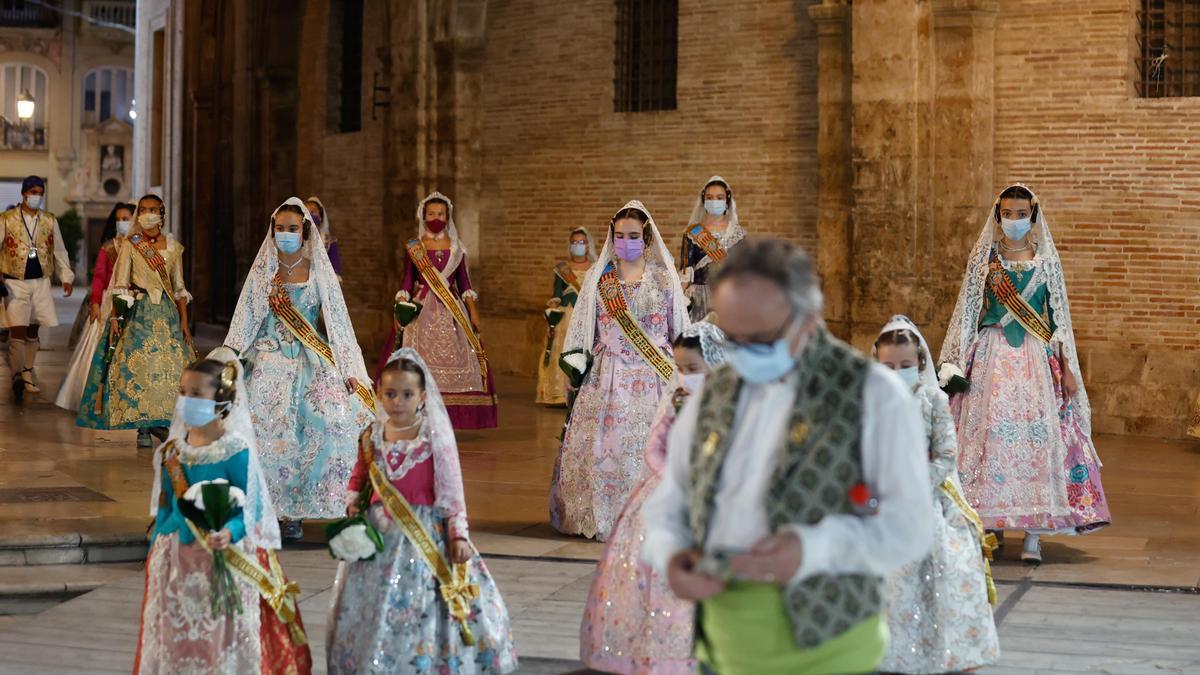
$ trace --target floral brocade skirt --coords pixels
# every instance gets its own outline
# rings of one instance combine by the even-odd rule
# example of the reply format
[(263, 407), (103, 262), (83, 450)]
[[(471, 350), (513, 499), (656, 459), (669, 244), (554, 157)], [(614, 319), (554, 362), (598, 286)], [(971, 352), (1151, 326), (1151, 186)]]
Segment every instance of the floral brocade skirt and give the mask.
[[(459, 623), (454, 619), (440, 593), (439, 585), (422, 553), (378, 505), (370, 510), (370, 517), (383, 536), (385, 548), (371, 559), (341, 564), (334, 587), (327, 643), (328, 672), (335, 675), (438, 674), (472, 675), (486, 673), (507, 673), (516, 670), (517, 660), (507, 609), (494, 581), (478, 553), (467, 563), (470, 582), (478, 586), (479, 596), (472, 600), (468, 624), (476, 643), (470, 647), (463, 642)], [(445, 519), (438, 516), (434, 506), (412, 505), (413, 510), (440, 550), (447, 551)]]
[(930, 553), (920, 560), (903, 567), (887, 577), (887, 621), (891, 638), (888, 653), (880, 667), (883, 672), (913, 673), (938, 673), (959, 672), (994, 663), (999, 657), (999, 641), (992, 608), (988, 600), (988, 588), (981, 545), (975, 526), (951, 498), (939, 487), (934, 490), (934, 540)]
[(999, 327), (987, 327), (978, 334), (965, 370), (971, 389), (952, 400), (959, 444), (959, 470), (966, 498), (989, 529), (1021, 529), (1045, 532), (1086, 532), (1108, 525), (1110, 518), (1093, 441), (1083, 431), (1074, 410), (1062, 391), (1060, 363), (1043, 344), (1028, 334), (1020, 347), (1011, 347)]
[(644, 525), (640, 508), (661, 482), (661, 477), (647, 469), (647, 475), (633, 492), (599, 561), (586, 606), (580, 634), (580, 659), (590, 668), (607, 672), (665, 675), (684, 675), (695, 672), (696, 665), (692, 657), (694, 608), (692, 603), (677, 599), (664, 579), (641, 559)]
[(656, 372), (639, 357), (628, 361), (618, 354), (601, 349), (575, 400), (556, 461), (550, 493), (550, 524), (559, 532), (606, 540), (643, 472), (643, 451), (660, 399), (666, 392), (666, 386)]
[(76, 422), (79, 426), (101, 429), (137, 429), (170, 426), (183, 370), (196, 357), (193, 348), (183, 339), (178, 308), (165, 294), (156, 305), (143, 295), (136, 300), (125, 322), (109, 366), (105, 369), (104, 358), (109, 348), (109, 332), (102, 329), (100, 339), (93, 353), (90, 369), (80, 402)]
[[(227, 616), (213, 616), (210, 599), (212, 554), (195, 544), (180, 544), (178, 534), (168, 534), (155, 539), (148, 558), (137, 653), (134, 668), (136, 675), (180, 675), (265, 673), (304, 674), (312, 672), (310, 647), (294, 643), (288, 629), (253, 586), (237, 574), (233, 576), (241, 603), (242, 610)], [(268, 551), (257, 550), (259, 564), (267, 565)], [(297, 624), (303, 625), (297, 608)]]
[[(277, 516), (284, 519), (337, 518), (345, 513), (344, 493), (358, 454), (358, 435), (372, 420), (371, 414), (356, 396), (347, 392), (345, 384), (337, 370), (304, 347), (293, 343), (288, 344), (289, 352), (276, 348), (269, 351), (255, 351), (253, 368), (248, 379), (250, 411), (258, 444), (258, 453)], [(270, 345), (271, 340), (261, 340), (255, 344)]]

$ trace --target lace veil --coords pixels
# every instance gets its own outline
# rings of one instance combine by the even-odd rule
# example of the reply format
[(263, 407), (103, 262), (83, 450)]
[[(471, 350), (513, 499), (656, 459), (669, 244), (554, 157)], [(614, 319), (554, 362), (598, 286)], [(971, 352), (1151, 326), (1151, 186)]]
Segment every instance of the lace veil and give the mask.
[(319, 205), (321, 212), (322, 221), (320, 227), (320, 232), (323, 239), (328, 240), (331, 235), (331, 228), (328, 211), (319, 197), (315, 195), (309, 197), (305, 202), (313, 202)]
[[(1050, 306), (1053, 312), (1056, 329), (1050, 345), (1065, 356), (1078, 387), (1072, 402), (1083, 432), (1091, 436), (1091, 409), (1081, 373), (1061, 261), (1053, 239), (1045, 207), (1027, 186), (1015, 184), (1026, 189), (1033, 195), (1032, 204), (1037, 206), (1037, 215), (1031, 231), (1031, 240), (1038, 245), (1034, 262), (1047, 284)], [(1002, 235), (996, 216), (999, 200), (999, 195), (987, 212), (981, 233), (969, 257), (960, 291), (941, 351), (940, 362), (954, 364), (965, 371), (966, 362), (976, 339), (983, 301), (986, 293), (986, 282), (990, 252)]]
[[(240, 437), (248, 449), (249, 455), (246, 495), (243, 513), (245, 528), (245, 539), (252, 548), (280, 549), (281, 545), (280, 531), (268, 488), (259, 460), (255, 434), (249, 410), (247, 386), (242, 365), (235, 352), (227, 347), (219, 347), (207, 357), (225, 363), (232, 363), (236, 369), (236, 390), (230, 411), (223, 423), (226, 437), (231, 435)], [(151, 516), (157, 515), (159, 497), (162, 489), (163, 444), (156, 449), (153, 457), (154, 479), (150, 502), (150, 512)], [(180, 415), (176, 414), (171, 423), (168, 439), (183, 442), (186, 438), (187, 428)]]
[[(432, 448), (435, 482), (435, 505), (447, 513), (465, 513), (465, 500), (462, 493), (462, 476), (455, 434), (445, 404), (434, 376), (419, 353), (411, 348), (403, 348), (394, 352), (388, 359), (388, 364), (403, 359), (414, 362), (423, 372), (425, 384), (424, 427), (421, 434), (428, 436)], [(377, 418), (381, 424), (387, 421), (387, 414), (380, 405)]]
[[(689, 226), (701, 223), (705, 215), (704, 202), (704, 190), (713, 183), (721, 184), (727, 190), (729, 197), (729, 206), (728, 210), (729, 220), (728, 228), (717, 238), (726, 249), (745, 239), (746, 233), (739, 220), (736, 201), (731, 187), (721, 176), (713, 175), (704, 185), (699, 192), (690, 218), (688, 222)], [(697, 263), (695, 269), (702, 269), (710, 264), (710, 260), (706, 257)]]
[[(920, 382), (925, 386), (936, 390), (940, 387), (937, 374), (937, 368), (925, 338), (914, 322), (905, 315), (895, 315), (889, 321), (879, 332), (879, 336), (896, 330), (909, 330), (918, 337), (920, 350), (924, 357), (924, 366), (920, 368), (919, 375)], [(876, 348), (872, 347), (872, 356), (876, 355)]]
[[(612, 241), (613, 223), (610, 219), (607, 237), (597, 260), (585, 276), (564, 343), (563, 352), (582, 350), (591, 353), (595, 341), (600, 278), (611, 261), (615, 264), (615, 255)], [(644, 213), (654, 241), (646, 249), (646, 275), (663, 273), (669, 281), (667, 291), (672, 295), (671, 322), (677, 334), (690, 326), (687, 308), (687, 299), (683, 293), (675, 263), (650, 213), (639, 200), (631, 200), (615, 213), (628, 209), (635, 209)]]
[[(580, 226), (571, 231), (569, 236), (572, 236), (576, 234), (583, 234), (587, 241), (587, 259), (594, 262), (597, 258), (597, 256), (594, 239), (589, 230), (585, 227)], [(568, 242), (568, 260), (570, 257), (570, 245)]]
[[(310, 259), (310, 283), (315, 284), (320, 298), (325, 331), (342, 379), (354, 378), (369, 388), (371, 381), (352, 325), (339, 280), (333, 268), (320, 233), (313, 223), (305, 205), (299, 198), (291, 197), (284, 204), (299, 207), (308, 226), (309, 238), (303, 245), (303, 255)], [(282, 205), (273, 212), (267, 233), (246, 279), (224, 343), (245, 356), (256, 340), (262, 324), (270, 311), (269, 298), (273, 289), (273, 281), (279, 266), (275, 242), (272, 235), (275, 218)]]
[(699, 337), (702, 357), (711, 370), (725, 362), (725, 333), (713, 322), (711, 314), (703, 320), (692, 324), (682, 332), (683, 336), (688, 338)]

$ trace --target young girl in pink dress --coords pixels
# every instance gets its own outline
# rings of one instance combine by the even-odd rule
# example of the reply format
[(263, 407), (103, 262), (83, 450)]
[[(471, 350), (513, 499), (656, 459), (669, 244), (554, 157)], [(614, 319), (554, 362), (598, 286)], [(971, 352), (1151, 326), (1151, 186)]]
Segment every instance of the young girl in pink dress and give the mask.
[(458, 675), (509, 673), (517, 668), (508, 611), (489, 571), (469, 539), (463, 484), (454, 432), (441, 393), (429, 367), (416, 351), (406, 347), (393, 355), (384, 366), (377, 389), (385, 416), (368, 427), (360, 438), (360, 450), (347, 495), (347, 513), (354, 516), (369, 492), (366, 517), (382, 537), (383, 549), (370, 557), (343, 563), (338, 571), (327, 644), (328, 673), (454, 673)]
[(618, 673), (652, 673), (659, 675), (694, 672), (695, 663), (692, 657), (693, 610), (692, 603), (676, 599), (664, 579), (640, 560), (643, 535), (642, 503), (657, 488), (666, 459), (667, 439), (678, 409), (688, 395), (700, 389), (707, 373), (724, 361), (723, 333), (707, 320), (692, 325), (675, 340), (673, 350), (676, 367), (676, 386), (673, 396), (663, 398), (645, 446), (645, 470), (617, 522), (608, 545), (600, 559), (588, 599), (581, 629), (581, 659), (589, 668)]

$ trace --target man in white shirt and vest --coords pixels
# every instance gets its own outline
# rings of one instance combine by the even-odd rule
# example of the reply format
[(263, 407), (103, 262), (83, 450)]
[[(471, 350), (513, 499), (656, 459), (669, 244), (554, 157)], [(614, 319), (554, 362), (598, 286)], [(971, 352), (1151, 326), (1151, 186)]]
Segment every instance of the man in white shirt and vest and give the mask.
[(56, 217), (44, 209), (45, 182), (39, 176), (29, 176), (22, 183), (22, 203), (0, 215), (0, 225), (3, 229), (3, 244), (0, 250), (0, 269), (5, 289), (5, 309), (10, 326), (9, 361), (13, 379), (14, 398), (19, 404), (26, 393), (39, 393), (33, 372), (36, 356), (40, 346), (38, 330), (42, 326), (51, 327), (59, 325), (49, 284), (51, 275), (57, 273), (67, 298), (71, 295), (74, 276)]
[(917, 403), (898, 377), (828, 334), (821, 319), (822, 297), (809, 257), (799, 248), (782, 240), (754, 238), (733, 249), (711, 283), (713, 307), (731, 345), (727, 364), (712, 373), (681, 411), (669, 439), (668, 464), (660, 487), (644, 506), (646, 528), (643, 557), (665, 575), (677, 596), (696, 602), (696, 655), (705, 671), (724, 675), (779, 673), (860, 673), (873, 671), (886, 653), (888, 637), (881, 591), (885, 574), (924, 555), (932, 543), (932, 505), (928, 491), (927, 444)]

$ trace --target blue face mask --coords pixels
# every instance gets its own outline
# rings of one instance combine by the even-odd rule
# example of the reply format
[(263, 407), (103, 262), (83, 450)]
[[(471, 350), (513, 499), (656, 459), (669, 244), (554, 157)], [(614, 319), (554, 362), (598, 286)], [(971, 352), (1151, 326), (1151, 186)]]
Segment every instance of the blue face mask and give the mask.
[(793, 330), (788, 330), (785, 336), (769, 344), (733, 345), (727, 354), (727, 361), (744, 380), (757, 384), (763, 384), (779, 380), (795, 367), (795, 359), (791, 354), (790, 341)]
[(212, 422), (216, 417), (216, 402), (210, 399), (197, 398), (181, 396), (177, 398), (176, 413), (188, 427), (202, 427)]
[(905, 383), (910, 389), (916, 386), (919, 378), (919, 369), (916, 367), (909, 367), (907, 368), (902, 368), (894, 371)]
[(131, 220), (118, 220), (116, 223), (116, 231), (119, 236), (127, 236), (131, 230), (133, 224)]
[(1018, 241), (1024, 238), (1028, 234), (1031, 229), (1031, 218), (1025, 218), (1016, 220), (1002, 219), (1002, 229), (1007, 237), (1014, 241)]
[(293, 232), (280, 232), (276, 231), (274, 236), (276, 245), (279, 251), (288, 254), (293, 254), (300, 250), (302, 243), (302, 234)]
[(704, 202), (704, 207), (708, 214), (715, 217), (719, 217), (725, 214), (727, 206), (726, 201), (722, 199), (718, 200), (710, 200), (706, 199)]

